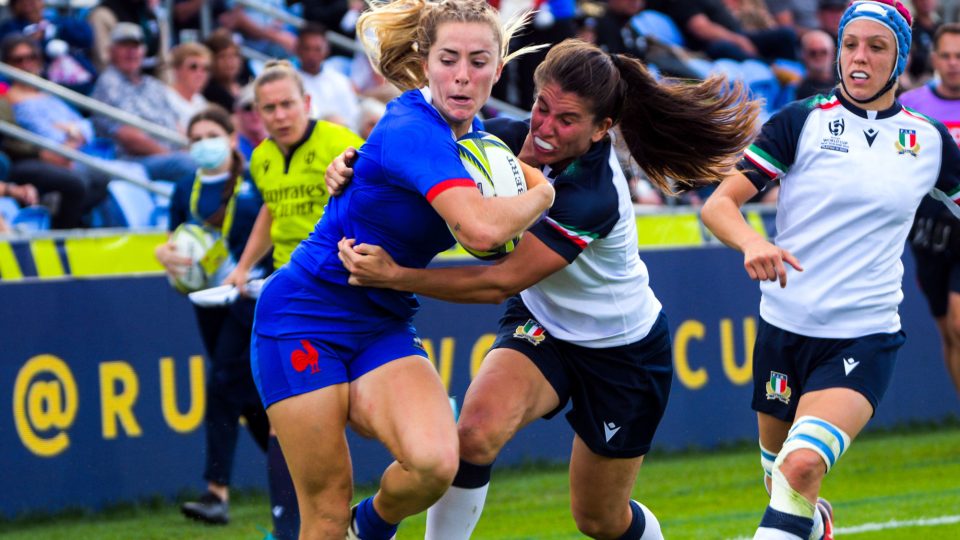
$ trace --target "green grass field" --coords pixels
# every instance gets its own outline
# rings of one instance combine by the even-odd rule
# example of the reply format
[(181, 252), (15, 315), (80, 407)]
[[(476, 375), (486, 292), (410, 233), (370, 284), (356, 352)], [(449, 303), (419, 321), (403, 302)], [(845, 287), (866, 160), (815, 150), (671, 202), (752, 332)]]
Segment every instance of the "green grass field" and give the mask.
[[(960, 539), (960, 428), (954, 425), (902, 434), (873, 434), (856, 442), (825, 481), (823, 493), (834, 504), (838, 538), (887, 539)], [(679, 455), (654, 454), (647, 459), (633, 495), (657, 513), (667, 539), (720, 539), (750, 537), (764, 509), (766, 495), (760, 483), (759, 455), (754, 447), (733, 450)], [(261, 539), (264, 534), (257, 529), (269, 525), (268, 504), (264, 496), (248, 494), (235, 497), (231, 505), (232, 523), (225, 527), (210, 527), (188, 522), (180, 516), (174, 503), (156, 501), (133, 507), (115, 508), (100, 514), (24, 518), (0, 524), (0, 539), (100, 540)], [(545, 467), (532, 470), (495, 471), (484, 515), (474, 537), (479, 540), (581, 539), (568, 512), (567, 474), (564, 467)], [(398, 540), (423, 538), (424, 515), (409, 519), (400, 529)]]

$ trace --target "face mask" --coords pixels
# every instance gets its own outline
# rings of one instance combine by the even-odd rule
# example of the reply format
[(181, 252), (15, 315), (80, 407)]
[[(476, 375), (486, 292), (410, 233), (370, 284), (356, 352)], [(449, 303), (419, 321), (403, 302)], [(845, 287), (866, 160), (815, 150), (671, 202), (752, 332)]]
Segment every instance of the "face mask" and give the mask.
[(225, 137), (217, 137), (215, 138), (203, 139), (194, 143), (190, 147), (190, 154), (200, 168), (206, 170), (211, 170), (216, 169), (224, 163), (230, 152), (229, 140)]

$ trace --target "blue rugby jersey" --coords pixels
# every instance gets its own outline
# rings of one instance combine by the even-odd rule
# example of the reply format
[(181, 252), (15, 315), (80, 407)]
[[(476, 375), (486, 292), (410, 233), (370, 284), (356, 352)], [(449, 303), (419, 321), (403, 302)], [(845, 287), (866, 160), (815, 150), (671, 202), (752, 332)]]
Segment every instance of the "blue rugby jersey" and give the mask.
[[(476, 187), (459, 158), (455, 137), (449, 125), (431, 104), (429, 89), (407, 91), (389, 104), (386, 113), (359, 151), (359, 157), (354, 167), (354, 177), (341, 195), (331, 198), (322, 218), (308, 238), (293, 252), (289, 268), (300, 280), (328, 290), (335, 289), (342, 306), (352, 306), (375, 319), (378, 312), (385, 318), (410, 319), (420, 306), (414, 294), (388, 289), (347, 286), (348, 273), (339, 260), (337, 244), (342, 237), (355, 238), (357, 242), (381, 246), (402, 266), (424, 268), (438, 253), (451, 247), (455, 242), (445, 222), (430, 205), (431, 201), (446, 189), (463, 186)], [(258, 319), (258, 333), (279, 337), (309, 333), (309, 314), (297, 314), (298, 324), (292, 325), (281, 307), (277, 317)], [(318, 304), (315, 309), (324, 311), (315, 323), (322, 329), (330, 322), (320, 322), (341, 309), (335, 306)], [(480, 129), (479, 120), (474, 120), (473, 129)]]
[(776, 282), (761, 282), (760, 316), (777, 327), (805, 336), (828, 338), (853, 338), (875, 333), (892, 333), (900, 330), (898, 306), (902, 299), (902, 252), (915, 212), (927, 192), (960, 213), (955, 203), (960, 195), (960, 151), (943, 124), (902, 107), (899, 103), (884, 111), (865, 111), (836, 93), (790, 104), (773, 116), (764, 126), (757, 140), (746, 152), (741, 168), (759, 190), (770, 180), (780, 180), (776, 222), (776, 244), (795, 255), (805, 270), (799, 273), (787, 265), (788, 281), (784, 289)]

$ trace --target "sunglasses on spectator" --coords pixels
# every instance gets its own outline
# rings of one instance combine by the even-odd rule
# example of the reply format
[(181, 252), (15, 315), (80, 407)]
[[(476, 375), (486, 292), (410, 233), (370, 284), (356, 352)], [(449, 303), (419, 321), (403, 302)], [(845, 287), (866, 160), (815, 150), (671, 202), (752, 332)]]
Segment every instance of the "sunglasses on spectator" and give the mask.
[(12, 56), (8, 58), (7, 63), (12, 64), (20, 64), (27, 61), (39, 61), (39, 55), (35, 53), (31, 53), (29, 54), (16, 56)]
[(241, 107), (240, 110), (244, 112), (253, 112), (254, 110), (254, 106), (251, 102), (251, 104), (246, 104)]
[(812, 57), (816, 57), (827, 56), (830, 52), (826, 49), (813, 49), (811, 50), (804, 50), (803, 53), (804, 55)]
[(190, 71), (210, 71), (210, 64), (203, 64), (194, 62), (192, 63), (188, 63), (185, 67)]

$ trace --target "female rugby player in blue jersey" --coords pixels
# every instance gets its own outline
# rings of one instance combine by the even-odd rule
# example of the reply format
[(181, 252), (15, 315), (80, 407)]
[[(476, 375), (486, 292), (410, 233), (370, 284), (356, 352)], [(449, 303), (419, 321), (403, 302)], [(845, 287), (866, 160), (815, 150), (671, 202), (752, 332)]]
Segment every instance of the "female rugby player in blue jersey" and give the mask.
[[(483, 199), (460, 161), (455, 139), (480, 126), (475, 117), (501, 72), (513, 27), (502, 29), (495, 11), (481, 0), (404, 0), (371, 8), (358, 22), (358, 34), (366, 40), (376, 39), (372, 62), (387, 79), (407, 91), (391, 103), (386, 113), (359, 152), (355, 181), (338, 197), (331, 200), (315, 230), (294, 252), (290, 261), (267, 282), (257, 305), (252, 362), (254, 377), (271, 422), (277, 432), (294, 481), (301, 510), (301, 538), (356, 538), (382, 540), (393, 536), (401, 519), (425, 510), (446, 490), (456, 473), (458, 444), (452, 412), (441, 380), (428, 359), (411, 323), (419, 304), (412, 294), (381, 289), (363, 289), (347, 285), (348, 274), (338, 259), (337, 241), (346, 236), (384, 246), (398, 261), (421, 268), (457, 238), (474, 249), (488, 250), (519, 234), (551, 205), (555, 191), (538, 170), (526, 167), (529, 191), (515, 198)], [(352, 479), (350, 459), (344, 430), (348, 422), (359, 432), (379, 439), (397, 460), (386, 469), (376, 495), (361, 502), (351, 514)]]
[[(546, 216), (525, 233), (515, 251), (494, 265), (431, 269), (404, 268), (380, 248), (356, 238), (342, 241), (340, 255), (351, 274), (351, 283), (409, 291), (454, 302), (508, 303), (496, 341), (466, 393), (458, 425), (461, 462), (454, 484), (428, 514), (427, 539), (435, 540), (468, 539), (481, 514), (494, 458), (516, 432), (539, 417), (550, 418), (573, 401), (567, 419), (576, 432), (570, 462), (571, 506), (579, 531), (593, 538), (636, 540), (662, 539), (658, 519), (644, 506), (631, 500), (631, 492), (666, 405), (673, 374), (670, 333), (660, 303), (649, 286), (648, 272), (638, 253), (635, 217), (627, 183), (613, 150), (609, 129), (617, 124), (633, 157), (663, 191), (672, 192), (667, 176), (688, 187), (716, 176), (715, 167), (731, 164), (750, 140), (759, 108), (738, 86), (730, 92), (722, 78), (698, 84), (658, 84), (640, 62), (572, 39), (553, 47), (534, 74), (538, 95), (529, 122), (493, 120), (485, 128), (504, 139), (524, 161), (542, 167), (556, 189), (556, 201)], [(343, 175), (327, 169), (336, 182)]]
[[(705, 223), (724, 243), (744, 253), (744, 267), (751, 278), (761, 281), (760, 325), (753, 354), (754, 388), (752, 407), (757, 411), (762, 460), (771, 499), (754, 538), (771, 539), (833, 538), (829, 506), (817, 499), (822, 480), (871, 418), (890, 383), (897, 351), (905, 340), (898, 313), (903, 269), (900, 259), (915, 211), (928, 191), (958, 214), (955, 201), (960, 190), (960, 151), (942, 124), (902, 107), (895, 99), (896, 81), (905, 68), (911, 41), (910, 13), (898, 0), (856, 2), (846, 9), (839, 26), (838, 67), (841, 84), (832, 94), (790, 104), (770, 119), (738, 168), (726, 177), (701, 211)], [(780, 180), (775, 244), (766, 240), (745, 223), (739, 208), (771, 180)]]

